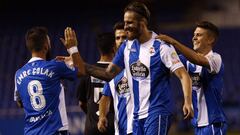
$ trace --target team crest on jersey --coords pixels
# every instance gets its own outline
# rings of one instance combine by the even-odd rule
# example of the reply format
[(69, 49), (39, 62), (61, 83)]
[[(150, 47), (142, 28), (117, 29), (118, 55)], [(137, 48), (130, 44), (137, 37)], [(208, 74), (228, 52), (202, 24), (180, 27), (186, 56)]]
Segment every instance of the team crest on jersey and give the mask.
[(138, 80), (142, 80), (148, 77), (149, 73), (149, 69), (144, 64), (139, 61), (141, 60), (138, 60), (138, 61), (131, 64), (130, 67), (130, 71), (133, 78), (133, 79)]
[(152, 57), (155, 53), (155, 51), (154, 47), (150, 47), (149, 52)]
[(119, 96), (125, 96), (131, 93), (128, 92), (130, 92), (128, 84), (128, 81), (126, 77), (124, 77), (117, 83), (116, 88), (116, 90)]
[(176, 52), (172, 52), (171, 55), (171, 59), (173, 64), (179, 63), (180, 61)]

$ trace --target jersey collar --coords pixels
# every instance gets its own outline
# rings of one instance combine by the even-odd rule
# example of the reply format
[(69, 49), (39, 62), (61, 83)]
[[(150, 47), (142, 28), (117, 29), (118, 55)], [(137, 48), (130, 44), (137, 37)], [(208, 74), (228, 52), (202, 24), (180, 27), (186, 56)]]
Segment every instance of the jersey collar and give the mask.
[(39, 60), (45, 60), (39, 57), (32, 57), (28, 62), (28, 63)]
[(207, 54), (204, 56), (209, 56), (213, 54), (213, 51), (212, 50)]

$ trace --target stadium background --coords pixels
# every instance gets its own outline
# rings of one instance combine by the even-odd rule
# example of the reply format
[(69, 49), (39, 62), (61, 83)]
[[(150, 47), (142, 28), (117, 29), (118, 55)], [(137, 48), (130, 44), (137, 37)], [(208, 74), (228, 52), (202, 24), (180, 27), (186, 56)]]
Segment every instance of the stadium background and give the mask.
[[(130, 1), (126, 0), (111, 0), (113, 1), (102, 0), (72, 1), (74, 0), (60, 1), (41, 0), (29, 1), (23, 0), (19, 1), (7, 0), (0, 0), (0, 83), (0, 135), (22, 135), (24, 124), (24, 112), (18, 108), (13, 100), (14, 82), (14, 75), (15, 71), (26, 63), (29, 59), (30, 55), (25, 46), (24, 36), (27, 29), (33, 26), (46, 26), (49, 30), (52, 46), (53, 59), (57, 55), (67, 55), (65, 49), (58, 38), (63, 37), (63, 31), (66, 26), (72, 26), (77, 32), (79, 43), (78, 47), (85, 61), (91, 63), (95, 63), (98, 59), (99, 55), (95, 45), (95, 38), (97, 34), (102, 32), (111, 31), (115, 22), (122, 20), (124, 7)], [(229, 121), (229, 130), (228, 134), (240, 134), (240, 83), (239, 83), (240, 69), (240, 4), (239, 0), (159, 0), (144, 0), (151, 12), (151, 21), (150, 25), (151, 29), (157, 32), (168, 34), (181, 41), (191, 47), (191, 40), (195, 22), (199, 20), (209, 20), (216, 24), (220, 29), (220, 37), (215, 50), (221, 54), (225, 67), (225, 74), (224, 78), (225, 84), (223, 96), (224, 98), (223, 103), (225, 111)], [(78, 102), (75, 97), (76, 89), (78, 81), (73, 82), (65, 82), (66, 92), (66, 102), (70, 126), (71, 135), (77, 135), (82, 134), (84, 127), (85, 115), (78, 106)], [(189, 134), (194, 134), (188, 121), (182, 121), (181, 104), (182, 106), (182, 93), (180, 89), (179, 82), (173, 77), (172, 82), (174, 99), (176, 104), (175, 117), (175, 121), (171, 130), (171, 135)]]

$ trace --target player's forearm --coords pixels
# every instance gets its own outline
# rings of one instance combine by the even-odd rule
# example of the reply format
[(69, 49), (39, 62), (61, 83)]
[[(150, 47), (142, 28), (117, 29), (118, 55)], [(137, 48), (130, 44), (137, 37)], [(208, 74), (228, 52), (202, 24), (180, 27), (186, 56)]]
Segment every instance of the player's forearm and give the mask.
[(71, 55), (73, 61), (73, 65), (78, 68), (78, 76), (82, 76), (86, 74), (84, 63), (84, 62), (79, 53), (80, 52), (76, 53), (75, 53)]
[(182, 74), (181, 77), (180, 81), (181, 81), (183, 93), (184, 95), (184, 102), (186, 102), (192, 104), (192, 82), (188, 74)]
[(99, 118), (106, 117), (109, 111), (110, 107), (110, 101), (111, 101), (110, 97), (106, 96), (103, 95), (100, 100), (99, 103)]
[(177, 41), (176, 41), (171, 44), (182, 54), (191, 62), (198, 65), (203, 65), (205, 64), (203, 60), (204, 58), (205, 60), (204, 56), (202, 56), (198, 54), (193, 50), (187, 47), (181, 43)]
[(85, 63), (85, 68), (88, 75), (93, 76), (102, 80), (109, 81), (113, 78), (114, 78), (116, 73), (111, 72), (113, 73), (107, 71), (107, 69), (99, 67)]
[(183, 67), (176, 69), (174, 72), (176, 76), (177, 76), (181, 83), (184, 96), (184, 101), (188, 103), (192, 103), (192, 83), (191, 79), (189, 75), (184, 67)]

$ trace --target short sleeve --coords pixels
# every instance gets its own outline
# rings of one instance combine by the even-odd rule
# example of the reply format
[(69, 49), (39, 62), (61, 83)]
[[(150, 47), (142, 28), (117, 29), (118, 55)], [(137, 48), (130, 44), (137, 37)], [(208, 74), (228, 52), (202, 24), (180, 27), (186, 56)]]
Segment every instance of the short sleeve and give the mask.
[[(107, 96), (112, 97), (110, 85), (109, 86), (110, 81), (109, 83), (105, 83), (102, 93), (103, 95)], [(112, 79), (112, 81), (113, 81), (113, 80)]]
[(209, 63), (210, 67), (210, 73), (218, 73), (220, 70), (222, 64), (222, 60), (220, 55), (216, 53), (211, 54), (213, 55), (206, 56), (207, 59)]
[(16, 79), (16, 73), (14, 79), (15, 84), (14, 97), (14, 101), (20, 101), (21, 99), (18, 91)]
[(122, 69), (126, 68), (125, 67), (124, 60), (124, 51), (126, 46), (126, 42), (124, 42), (120, 47), (115, 55), (114, 59), (113, 59), (112, 63), (118, 66)]
[(66, 64), (65, 62), (59, 61), (55, 61), (56, 65), (56, 66), (58, 73), (62, 79), (76, 80), (75, 79), (77, 78), (77, 74), (78, 72), (77, 68), (74, 67)]
[(181, 67), (183, 67), (183, 65), (178, 56), (173, 46), (164, 44), (163, 43), (160, 47), (160, 56), (162, 61), (165, 65), (168, 69), (169, 68), (171, 72), (173, 72), (177, 69)]

